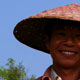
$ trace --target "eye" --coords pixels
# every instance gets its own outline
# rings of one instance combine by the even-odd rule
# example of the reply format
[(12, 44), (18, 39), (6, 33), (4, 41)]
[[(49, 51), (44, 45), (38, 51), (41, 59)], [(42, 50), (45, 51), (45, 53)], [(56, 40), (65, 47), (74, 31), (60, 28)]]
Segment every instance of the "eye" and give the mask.
[(80, 34), (76, 34), (76, 37), (79, 38), (80, 38)]

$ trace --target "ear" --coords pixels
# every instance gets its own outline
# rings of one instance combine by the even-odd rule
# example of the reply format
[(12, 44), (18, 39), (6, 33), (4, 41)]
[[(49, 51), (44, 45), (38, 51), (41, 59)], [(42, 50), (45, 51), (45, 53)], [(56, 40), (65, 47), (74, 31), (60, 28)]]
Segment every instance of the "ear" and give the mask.
[(45, 43), (46, 48), (49, 50), (50, 50), (50, 43), (49, 38), (46, 34), (44, 37)]

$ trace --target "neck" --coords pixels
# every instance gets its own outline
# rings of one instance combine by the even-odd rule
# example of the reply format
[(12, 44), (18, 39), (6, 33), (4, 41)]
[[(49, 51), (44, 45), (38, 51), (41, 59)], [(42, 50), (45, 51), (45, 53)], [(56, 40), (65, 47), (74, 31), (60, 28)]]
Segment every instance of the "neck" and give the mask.
[(61, 68), (59, 65), (55, 65), (54, 63), (53, 68), (58, 75), (63, 79), (61, 80), (79, 80), (80, 76), (79, 78), (80, 74), (79, 76), (80, 72), (80, 67), (74, 68), (66, 68), (61, 66)]

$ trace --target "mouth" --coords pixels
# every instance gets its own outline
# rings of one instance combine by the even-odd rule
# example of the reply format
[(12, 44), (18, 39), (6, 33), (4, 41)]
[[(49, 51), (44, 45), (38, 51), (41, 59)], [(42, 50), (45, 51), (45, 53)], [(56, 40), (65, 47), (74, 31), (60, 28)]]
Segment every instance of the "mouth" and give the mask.
[(61, 54), (72, 55), (78, 54), (78, 52), (73, 51), (69, 51), (59, 50), (59, 51)]

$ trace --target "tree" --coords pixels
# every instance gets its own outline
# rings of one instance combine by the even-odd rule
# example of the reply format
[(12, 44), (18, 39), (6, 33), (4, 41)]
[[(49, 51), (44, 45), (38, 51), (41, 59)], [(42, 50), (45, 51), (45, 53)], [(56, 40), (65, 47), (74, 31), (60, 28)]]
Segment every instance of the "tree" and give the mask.
[(29, 77), (28, 79), (27, 74), (25, 71), (25, 67), (24, 67), (21, 62), (17, 65), (15, 65), (15, 61), (11, 58), (9, 58), (8, 61), (9, 62), (5, 65), (8, 66), (8, 69), (3, 66), (0, 67), (0, 80), (35, 80), (35, 76), (32, 75), (30, 79)]

